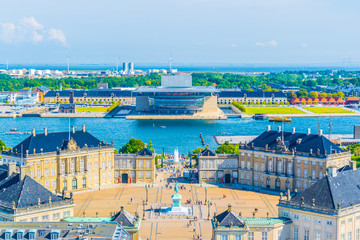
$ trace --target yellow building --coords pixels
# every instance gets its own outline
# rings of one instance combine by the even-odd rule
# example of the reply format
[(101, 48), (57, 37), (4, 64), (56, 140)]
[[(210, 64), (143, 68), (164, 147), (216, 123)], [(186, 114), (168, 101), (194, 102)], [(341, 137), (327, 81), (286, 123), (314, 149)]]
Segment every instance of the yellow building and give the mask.
[(209, 150), (200, 154), (199, 159), (199, 182), (213, 182), (229, 184), (237, 184), (250, 189), (268, 189), (280, 191), (285, 191), (289, 188), (292, 192), (296, 189), (301, 191), (307, 188), (323, 177), (330, 166), (335, 166), (338, 168), (351, 164), (351, 153), (343, 150), (327, 139), (320, 130), (318, 134), (311, 134), (310, 130), (305, 133), (296, 133), (294, 127), (292, 132), (282, 132), (280, 126), (277, 131), (272, 131), (269, 126), (266, 131), (249, 143), (245, 144), (240, 144), (238, 159), (238, 164), (235, 163), (235, 155), (230, 155), (226, 156), (217, 154)]
[(102, 142), (86, 131), (84, 125), (80, 131), (75, 131), (74, 126), (70, 132), (62, 132), (48, 133), (46, 128), (43, 133), (37, 134), (34, 129), (30, 136), (10, 150), (2, 152), (2, 159), (4, 164), (13, 162), (20, 166), (24, 165), (29, 167), (29, 174), (34, 180), (38, 182), (50, 191), (59, 193), (64, 190), (71, 192), (110, 187), (114, 184), (114, 148), (112, 144)]
[(64, 196), (57, 196), (42, 186), (27, 175), (26, 174), (26, 170), (27, 166), (23, 166), (20, 173), (16, 173), (16, 166), (14, 163), (10, 163), (8, 169), (8, 177), (0, 182), (0, 221), (29, 222), (58, 221), (62, 218), (66, 217), (70, 217), (74, 215), (74, 209), (75, 205), (72, 198), (67, 198)]
[(230, 204), (228, 210), (218, 215), (215, 215), (211, 221), (212, 227), (212, 240), (277, 240), (282, 239), (286, 240), (290, 232), (291, 224), (291, 220), (284, 218), (275, 218), (265, 217), (259, 218), (255, 217), (243, 217), (232, 211)]
[(155, 168), (156, 170), (155, 161), (155, 153), (151, 151), (145, 146), (142, 150), (135, 154), (115, 154), (115, 178), (117, 183), (153, 183), (155, 180)]
[(360, 238), (360, 191), (359, 187), (360, 177), (360, 171), (356, 169), (356, 165), (353, 163), (349, 170), (343, 169), (339, 172), (334, 168), (329, 168), (326, 176), (304, 191), (290, 198), (280, 199), (278, 206), (279, 212), (279, 216), (288, 218), (292, 220), (291, 232), (288, 239), (298, 240), (349, 240), (351, 239), (356, 240)]

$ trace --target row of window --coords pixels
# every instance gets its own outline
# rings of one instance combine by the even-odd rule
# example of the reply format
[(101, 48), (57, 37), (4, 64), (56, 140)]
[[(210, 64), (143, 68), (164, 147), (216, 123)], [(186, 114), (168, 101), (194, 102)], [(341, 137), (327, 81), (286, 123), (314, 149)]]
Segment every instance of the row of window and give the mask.
[[(138, 171), (138, 177), (139, 179), (143, 179), (144, 177), (144, 172), (142, 171)], [(151, 171), (146, 171), (146, 177), (147, 179), (151, 179)], [(133, 179), (135, 179), (135, 171), (131, 171), (130, 173), (130, 177)], [(115, 178), (119, 178), (120, 177), (120, 173), (119, 171), (115, 171)]]
[[(115, 167), (131, 168), (135, 169), (136, 167), (136, 163), (135, 159), (126, 159), (118, 160), (120, 159), (115, 159)], [(138, 168), (144, 168), (144, 161), (146, 165), (146, 168), (150, 169), (151, 167), (151, 160), (138, 160)]]

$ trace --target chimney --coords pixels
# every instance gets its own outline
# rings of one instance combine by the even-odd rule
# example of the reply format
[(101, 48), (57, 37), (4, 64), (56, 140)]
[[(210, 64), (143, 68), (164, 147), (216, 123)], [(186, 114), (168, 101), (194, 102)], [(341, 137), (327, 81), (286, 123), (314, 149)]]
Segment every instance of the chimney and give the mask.
[(17, 171), (17, 167), (15, 162), (10, 162), (12, 163), (8, 163), (8, 175), (9, 177), (12, 173), (16, 173)]
[(82, 131), (85, 132), (85, 125), (82, 125)]
[(271, 126), (269, 125), (267, 125), (267, 131), (269, 132), (271, 130)]
[(278, 133), (282, 132), (281, 131), (281, 126), (278, 126)]
[(317, 135), (322, 136), (323, 134), (323, 130), (321, 129), (319, 129), (319, 134)]
[(228, 212), (231, 212), (231, 204), (229, 204), (228, 207)]
[(20, 177), (22, 181), (25, 177), (27, 174), (29, 177), (30, 173), (30, 170), (29, 165), (22, 165), (24, 166), (20, 166)]
[(353, 171), (357, 170), (356, 161), (350, 161), (350, 166)]
[(327, 170), (329, 176), (334, 177), (338, 176), (337, 175), (337, 168), (334, 166), (330, 166)]
[(34, 136), (35, 138), (36, 134), (35, 129), (32, 129), (32, 136)]
[(292, 130), (292, 134), (293, 134), (297, 133), (295, 131), (295, 127), (293, 127)]
[(124, 212), (124, 206), (121, 206), (121, 212)]
[(44, 128), (44, 135), (47, 136), (47, 128)]
[(307, 130), (307, 135), (310, 135), (311, 133), (311, 129), (309, 127)]
[(71, 125), (72, 133), (75, 133), (75, 128), (76, 127), (72, 126)]

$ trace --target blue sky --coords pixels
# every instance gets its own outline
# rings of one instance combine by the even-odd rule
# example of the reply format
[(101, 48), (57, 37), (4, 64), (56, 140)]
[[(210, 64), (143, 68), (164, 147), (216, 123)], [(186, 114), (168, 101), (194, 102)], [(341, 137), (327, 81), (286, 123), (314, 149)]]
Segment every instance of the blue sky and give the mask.
[(86, 0), (50, 0), (13, 0), (2, 1), (0, 11), (0, 64), (9, 59), (9, 63), (62, 63), (66, 61), (66, 56), (70, 56), (73, 63), (112, 63), (117, 56), (121, 61), (132, 61), (136, 63), (166, 63), (171, 53), (176, 63), (195, 64), (217, 63), (221, 64), (260, 63), (319, 63), (360, 62), (360, 32), (358, 26), (360, 22), (360, 1), (352, 0), (345, 1), (325, 0), (155, 0), (104, 0), (100, 1)]

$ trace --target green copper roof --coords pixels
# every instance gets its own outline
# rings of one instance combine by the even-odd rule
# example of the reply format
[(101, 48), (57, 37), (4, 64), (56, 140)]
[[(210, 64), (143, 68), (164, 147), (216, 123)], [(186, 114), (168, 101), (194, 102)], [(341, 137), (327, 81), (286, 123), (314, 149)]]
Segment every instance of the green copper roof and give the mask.
[(111, 222), (111, 217), (66, 217), (68, 218), (63, 218), (62, 221), (73, 222)]
[(246, 222), (246, 225), (271, 225), (280, 224), (284, 224), (288, 223), (289, 219), (283, 218), (277, 218), (255, 217), (256, 218), (248, 217), (241, 217), (244, 222)]

